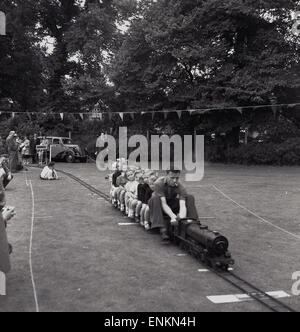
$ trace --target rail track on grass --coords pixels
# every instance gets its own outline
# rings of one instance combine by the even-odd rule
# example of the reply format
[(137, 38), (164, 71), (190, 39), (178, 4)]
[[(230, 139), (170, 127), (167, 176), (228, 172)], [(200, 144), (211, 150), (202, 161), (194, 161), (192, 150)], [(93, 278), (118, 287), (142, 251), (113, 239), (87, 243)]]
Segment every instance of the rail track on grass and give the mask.
[[(266, 308), (273, 312), (296, 312), (295, 310), (281, 301), (263, 291), (259, 288), (246, 280), (238, 276), (231, 271), (221, 271), (210, 268), (207, 269), (237, 289), (245, 294), (250, 298), (256, 301)], [(70, 173), (60, 170), (56, 170), (59, 172), (67, 176), (93, 193), (97, 195), (102, 198), (108, 202), (110, 202), (110, 197), (106, 194), (92, 186), (87, 183), (86, 182)]]

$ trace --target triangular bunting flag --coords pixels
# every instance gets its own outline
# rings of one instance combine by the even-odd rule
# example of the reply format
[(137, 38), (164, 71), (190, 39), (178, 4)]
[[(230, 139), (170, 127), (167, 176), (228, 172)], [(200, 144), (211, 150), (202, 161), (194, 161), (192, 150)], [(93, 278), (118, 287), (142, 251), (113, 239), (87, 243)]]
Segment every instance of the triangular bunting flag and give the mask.
[(123, 122), (124, 120), (124, 113), (121, 113), (120, 111), (119, 115), (122, 120)]
[(135, 117), (134, 113), (130, 113), (130, 115), (132, 119), (133, 121)]
[(12, 113), (12, 118), (16, 117), (15, 116), (15, 113), (13, 111)]
[(176, 112), (178, 115), (179, 119), (181, 119), (182, 113), (182, 111), (176, 111)]
[(141, 115), (145, 115), (147, 113), (145, 112), (141, 112)]
[(238, 107), (237, 110), (240, 114), (243, 114), (243, 109), (240, 107)]
[(83, 113), (79, 113), (80, 118), (83, 120), (84, 118)]
[(64, 118), (64, 113), (60, 113), (61, 120), (65, 119)]
[(195, 111), (196, 110), (189, 110), (190, 115), (192, 115)]

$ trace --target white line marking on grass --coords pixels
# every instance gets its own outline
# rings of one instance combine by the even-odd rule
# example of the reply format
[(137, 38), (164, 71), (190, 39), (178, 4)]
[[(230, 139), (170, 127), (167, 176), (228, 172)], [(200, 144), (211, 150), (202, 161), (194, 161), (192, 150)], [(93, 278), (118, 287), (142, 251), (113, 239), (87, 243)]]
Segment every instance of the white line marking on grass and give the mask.
[[(198, 269), (198, 272), (203, 273), (212, 272), (208, 269)], [(228, 271), (234, 271), (234, 268), (228, 268)]]
[(32, 208), (31, 227), (30, 243), (29, 252), (29, 261), (31, 277), (33, 289), (34, 297), (36, 308), (36, 312), (39, 312), (39, 307), (36, 289), (33, 273), (32, 262), (32, 253), (33, 233), (34, 228), (35, 212), (35, 201), (33, 188), (32, 183), (33, 182), (29, 181), (31, 191), (32, 199)]
[(27, 175), (26, 171), (25, 173), (25, 180), (26, 186), (29, 186)]
[[(211, 301), (212, 303), (217, 304), (239, 303), (254, 300), (250, 295), (246, 294), (237, 294), (235, 295), (229, 295), (211, 296), (207, 296), (207, 299)], [(266, 294), (276, 299), (288, 298), (292, 296), (283, 291), (276, 291), (274, 292), (267, 292)]]
[(235, 201), (219, 189), (214, 185), (213, 184), (213, 188), (226, 198), (238, 206), (242, 209), (246, 211), (254, 216), (260, 220), (260, 221), (265, 223), (295, 238), (299, 240), (300, 240), (300, 236), (299, 236), (284, 229), (261, 217), (247, 208), (241, 205)]
[(136, 226), (140, 224), (137, 223), (118, 223), (119, 226), (131, 226), (135, 225)]

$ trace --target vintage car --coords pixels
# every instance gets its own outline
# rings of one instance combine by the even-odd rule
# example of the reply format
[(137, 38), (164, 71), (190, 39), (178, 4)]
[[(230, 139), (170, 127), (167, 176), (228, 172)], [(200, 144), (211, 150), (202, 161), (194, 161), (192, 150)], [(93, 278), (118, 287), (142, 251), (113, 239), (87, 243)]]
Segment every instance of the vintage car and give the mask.
[(37, 147), (38, 149), (44, 147), (47, 152), (47, 156), (48, 160), (59, 161), (63, 161), (71, 163), (78, 161), (83, 162), (87, 162), (87, 155), (82, 150), (79, 145), (73, 144), (71, 139), (66, 137), (58, 137), (48, 136), (44, 138), (39, 136), (39, 143)]

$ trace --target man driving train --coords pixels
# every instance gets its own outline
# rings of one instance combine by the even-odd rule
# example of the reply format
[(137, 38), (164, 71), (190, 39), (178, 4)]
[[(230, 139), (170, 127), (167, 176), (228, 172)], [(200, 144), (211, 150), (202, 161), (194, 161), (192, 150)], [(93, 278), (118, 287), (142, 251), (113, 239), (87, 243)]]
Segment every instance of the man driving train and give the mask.
[(177, 170), (172, 166), (165, 176), (160, 178), (155, 182), (153, 195), (149, 203), (152, 229), (159, 228), (163, 241), (169, 241), (168, 231), (169, 223), (176, 224), (177, 220), (180, 219), (189, 218), (197, 220), (199, 219), (197, 209), (196, 209), (194, 196), (188, 194), (185, 188), (180, 182), (181, 171)]

